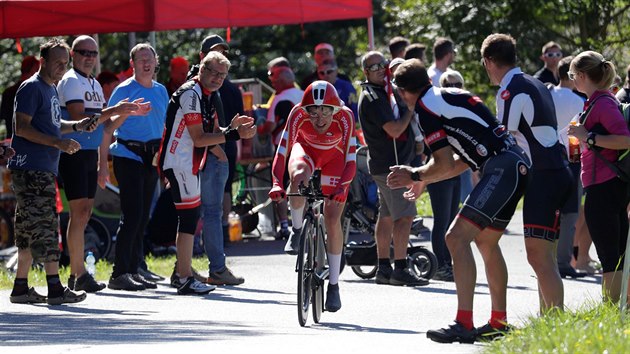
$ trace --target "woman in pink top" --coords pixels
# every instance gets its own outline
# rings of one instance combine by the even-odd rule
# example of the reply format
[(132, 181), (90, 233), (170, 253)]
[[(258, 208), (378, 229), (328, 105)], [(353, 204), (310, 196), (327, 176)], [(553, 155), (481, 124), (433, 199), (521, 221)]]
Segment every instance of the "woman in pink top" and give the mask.
[(580, 125), (569, 127), (569, 133), (584, 142), (588, 149), (582, 149), (581, 160), (582, 165), (581, 178), (586, 194), (584, 207), (586, 223), (590, 232), (603, 268), (603, 295), (605, 300), (617, 302), (620, 298), (624, 251), (626, 246), (629, 225), (626, 210), (629, 200), (629, 184), (619, 179), (616, 175), (592, 150), (597, 149), (604, 158), (612, 162), (618, 157), (618, 150), (630, 149), (630, 133), (626, 123), (618, 108), (619, 103), (613, 94), (608, 90), (616, 74), (614, 65), (600, 54), (592, 51), (586, 51), (575, 57), (570, 64), (569, 78), (573, 80), (577, 89), (586, 94), (589, 98), (586, 104), (586, 111), (580, 119)]

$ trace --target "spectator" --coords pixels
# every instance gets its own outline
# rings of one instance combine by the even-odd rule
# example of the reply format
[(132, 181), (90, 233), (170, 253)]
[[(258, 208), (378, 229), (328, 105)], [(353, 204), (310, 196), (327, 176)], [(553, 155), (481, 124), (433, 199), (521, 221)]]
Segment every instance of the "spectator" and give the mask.
[[(40, 46), (40, 65), (38, 73), (23, 82), (18, 89), (15, 100), (15, 130), (12, 145), (15, 155), (9, 161), (8, 167), (12, 172), (14, 190), (16, 195), (15, 228), (16, 245), (18, 249), (18, 262), (16, 276), (10, 298), (11, 303), (47, 303), (51, 305), (80, 302), (86, 299), (85, 291), (75, 292), (62, 284), (58, 276), (60, 251), (58, 245), (58, 221), (55, 205), (56, 190), (55, 179), (58, 170), (59, 150), (72, 154), (81, 149), (79, 143), (71, 139), (64, 139), (60, 134), (72, 131), (92, 131), (96, 126), (88, 117), (78, 122), (69, 122), (62, 119), (58, 96), (54, 84), (62, 78), (69, 62), (69, 47), (64, 41), (53, 39)], [(47, 297), (37, 293), (34, 288), (28, 286), (28, 276), (33, 260), (44, 263), (48, 293)]]
[[(236, 140), (229, 140), (217, 147), (223, 151), (214, 150), (207, 154), (207, 161), (200, 174), (203, 229), (204, 248), (209, 262), (209, 277), (205, 279), (209, 284), (220, 285), (241, 285), (244, 281), (243, 277), (235, 276), (225, 263), (224, 245), (229, 239), (229, 234), (227, 220), (228, 215), (231, 210), (231, 190), (236, 162)], [(218, 127), (227, 128), (232, 117), (240, 116), (244, 111), (241, 91), (225, 76), (217, 93), (212, 95), (212, 104), (215, 108), (218, 120)], [(202, 42), (199, 54), (201, 62), (210, 52), (217, 52), (226, 56), (230, 46), (218, 35), (214, 34), (206, 37)], [(180, 286), (177, 271), (178, 267), (176, 263), (171, 279), (171, 285), (176, 287)], [(199, 73), (200, 65), (194, 65), (188, 75), (189, 80)], [(223, 193), (217, 193), (216, 186), (223, 186)], [(193, 274), (197, 275), (196, 271), (192, 269)]]
[[(582, 167), (581, 176), (586, 195), (584, 203), (585, 219), (603, 269), (603, 299), (609, 302), (628, 301), (628, 294), (621, 294), (622, 284), (622, 270), (624, 266), (624, 254), (627, 242), (628, 228), (628, 218), (626, 208), (628, 204), (628, 183), (618, 178), (615, 173), (600, 159), (605, 159), (611, 162), (617, 160), (618, 150), (630, 149), (630, 132), (618, 108), (618, 102), (609, 90), (611, 84), (616, 74), (614, 64), (595, 51), (587, 51), (579, 54), (571, 62), (569, 76), (574, 82), (577, 89), (588, 96), (586, 112), (579, 118), (579, 125), (569, 127), (568, 134), (576, 137), (588, 146), (581, 154)], [(595, 154), (595, 148), (599, 153), (600, 157)]]
[[(218, 52), (210, 52), (202, 59), (198, 76), (181, 86), (171, 98), (167, 112), (167, 118), (160, 150), (159, 163), (161, 172), (168, 180), (178, 216), (177, 253), (177, 272), (179, 276), (179, 285), (177, 293), (181, 295), (195, 294), (202, 295), (214, 290), (216, 286), (203, 284), (193, 277), (191, 263), (194, 235), (198, 220), (202, 192), (198, 174), (204, 167), (207, 155), (212, 154), (220, 161), (227, 164), (227, 158), (220, 144), (230, 140), (238, 140), (242, 137), (249, 138), (254, 135), (253, 118), (242, 116), (235, 117), (225, 131), (219, 128), (214, 102), (218, 102), (218, 91), (228, 73), (230, 63), (224, 55)], [(214, 185), (213, 194), (222, 196), (225, 179), (222, 184), (218, 183)], [(216, 203), (212, 206), (218, 211), (213, 217), (215, 221), (220, 221), (221, 203)], [(217, 277), (212, 270), (214, 263), (210, 262), (210, 277), (219, 282), (227, 278)], [(204, 238), (211, 244), (205, 245), (206, 250), (216, 246), (215, 240), (211, 240), (204, 232)], [(223, 269), (218, 268), (220, 275), (234, 277), (224, 265)], [(220, 227), (209, 231), (214, 232), (221, 231)]]
[(543, 83), (550, 83), (555, 86), (559, 85), (558, 63), (562, 59), (563, 55), (560, 45), (555, 42), (551, 41), (542, 46), (542, 54), (540, 58), (544, 63), (543, 67), (532, 76), (539, 80)]
[[(318, 80), (318, 76), (317, 69), (322, 62), (327, 59), (336, 59), (334, 51), (334, 47), (328, 43), (320, 43), (314, 47), (314, 58), (316, 70), (301, 81), (300, 86), (303, 90), (304, 89), (309, 86), (313, 81)], [(341, 73), (337, 73), (339, 77), (347, 81), (351, 82), (351, 79), (347, 76)]]
[(113, 163), (114, 173), (119, 185), (121, 208), (121, 217), (117, 238), (113, 271), (108, 285), (109, 289), (133, 291), (156, 287), (155, 283), (147, 279), (139, 273), (140, 265), (144, 252), (143, 241), (158, 178), (157, 171), (152, 162), (158, 150), (164, 127), (168, 97), (165, 87), (153, 80), (158, 58), (154, 48), (147, 43), (135, 45), (130, 52), (130, 64), (133, 68), (133, 76), (120, 84), (114, 91), (109, 101), (109, 107), (126, 99), (131, 100), (142, 98), (151, 103), (151, 110), (147, 116), (132, 115), (113, 118), (109, 128), (105, 129), (104, 145), (109, 144), (112, 130), (117, 139), (110, 147)]
[(113, 72), (109, 71), (102, 71), (97, 75), (96, 79), (100, 84), (102, 88), (103, 93), (105, 102), (106, 104), (108, 102), (114, 89), (117, 87), (120, 82), (118, 78)]
[(520, 146), (526, 151), (532, 162), (533, 173), (532, 180), (524, 197), (523, 214), (525, 245), (528, 261), (536, 274), (541, 298), (540, 308), (542, 313), (553, 308), (563, 309), (563, 284), (557, 268), (555, 244), (559, 236), (558, 221), (560, 210), (570, 195), (572, 179), (564, 149), (558, 140), (557, 123), (552, 97), (548, 89), (539, 81), (524, 73), (516, 65), (516, 42), (511, 36), (503, 34), (492, 34), (485, 38), (481, 48), (482, 61), (492, 84), (500, 86), (496, 98), (498, 118), (515, 137)]
[[(63, 134), (63, 138), (76, 140), (80, 145), (80, 150), (75, 153), (61, 153), (59, 161), (59, 172), (69, 205), (69, 220), (66, 234), (71, 268), (71, 274), (68, 281), (69, 287), (75, 290), (84, 290), (88, 292), (96, 292), (105, 288), (105, 284), (96, 282), (92, 276), (85, 269), (84, 231), (91, 216), (97, 184), (97, 176), (101, 174), (109, 176), (106, 153), (100, 156), (98, 150), (103, 137), (103, 129), (100, 125), (96, 130), (90, 133), (80, 132), (71, 132)], [(70, 54), (73, 67), (67, 71), (57, 86), (62, 116), (67, 121), (80, 121), (86, 117), (99, 116), (98, 122), (108, 124), (111, 115), (145, 114), (150, 106), (122, 101), (111, 107), (104, 109), (105, 105), (104, 95), (99, 82), (91, 74), (98, 60), (98, 46), (94, 39), (86, 35), (81, 35), (74, 40)], [(105, 163), (99, 164), (99, 160), (104, 160)]]
[(456, 53), (453, 42), (449, 39), (440, 37), (436, 39), (433, 48), (434, 61), (428, 69), (428, 73), (431, 80), (432, 80), (433, 86), (440, 87), (440, 78), (444, 72), (450, 70), (449, 67), (454, 61)]
[(185, 83), (187, 78), (187, 74), (190, 69), (190, 65), (188, 61), (184, 57), (178, 56), (170, 59), (169, 72), (169, 80), (166, 86), (169, 97), (184, 83)]
[(426, 46), (423, 44), (418, 43), (414, 43), (409, 45), (405, 48), (405, 52), (404, 59), (406, 60), (415, 58), (421, 60), (423, 63), (426, 62), (426, 54), (425, 56)]
[[(273, 100), (267, 112), (266, 120), (262, 123), (258, 122), (258, 137), (260, 144), (266, 136), (272, 144), (266, 143), (269, 147), (266, 154), (273, 155), (282, 138), (282, 133), (293, 106), (301, 101), (304, 92), (300, 89), (295, 87), (295, 78), (293, 72), (289, 67), (281, 66), (275, 66), (270, 71), (269, 77), (271, 84), (275, 91)], [(293, 237), (288, 229), (288, 206), (286, 200), (278, 200), (274, 205), (280, 224), (280, 230), (278, 234), (278, 238), (289, 238), (284, 249), (288, 254), (296, 254), (299, 238)]]
[[(399, 119), (395, 117), (385, 85), (389, 84), (386, 75), (387, 63), (382, 53), (372, 50), (362, 57), (361, 62), (366, 79), (362, 86), (363, 90), (359, 99), (359, 118), (368, 147), (368, 163), (369, 171), (377, 184), (380, 204), (375, 234), (377, 244), (378, 266), (375, 282), (379, 284), (404, 285), (413, 286), (428, 284), (428, 280), (417, 277), (415, 273), (407, 268), (407, 249), (411, 224), (416, 214), (415, 203), (404, 198), (402, 189), (391, 189), (386, 184), (386, 177), (390, 166), (410, 163), (414, 157), (415, 141), (410, 123), (413, 117), (413, 110), (404, 110)], [(392, 270), (390, 259), (390, 247), (393, 239), (395, 270)]]
[[(462, 208), (449, 230), (446, 238), (449, 250), (453, 256), (458, 307), (455, 324), (443, 329), (427, 331), (427, 337), (434, 341), (444, 343), (460, 342), (471, 343), (476, 340), (501, 336), (507, 331), (506, 314), (507, 268), (498, 243), (513, 214), (529, 180), (529, 169), (531, 163), (523, 149), (517, 146), (514, 139), (497, 120), (479, 98), (464, 91), (432, 87), (424, 65), (418, 60), (413, 59), (403, 63), (393, 76), (400, 94), (410, 110), (415, 110), (420, 116), (420, 123), (427, 137), (426, 141), (433, 152), (431, 161), (422, 167), (394, 166), (387, 179), (388, 185), (392, 188), (410, 187), (420, 181), (433, 182), (456, 175), (469, 168), (478, 169), (483, 166), (481, 179)], [(487, 275), (492, 305), (490, 321), (485, 325), (475, 330), (473, 322), (473, 300), (476, 277), (476, 267), (470, 244), (474, 240), (483, 258)], [(405, 194), (411, 199), (419, 197), (411, 189)]]
[(392, 59), (399, 58), (404, 58), (405, 52), (406, 47), (410, 44), (409, 40), (401, 36), (397, 36), (392, 38), (389, 42), (389, 49)]
[(6, 133), (6, 137), (11, 139), (13, 131), (13, 112), (15, 95), (21, 83), (39, 71), (39, 61), (33, 56), (27, 56), (23, 58), (21, 65), (21, 75), (18, 82), (3, 91), (0, 109), (0, 121), (5, 121)]
[(626, 69), (626, 79), (624, 84), (622, 88), (617, 92), (616, 96), (618, 100), (622, 103), (630, 103), (630, 65), (628, 65)]
[[(285, 189), (283, 181), (287, 164), (290, 177), (290, 192), (297, 193), (299, 184), (307, 184), (309, 179), (316, 169), (321, 170), (321, 193), (331, 196), (324, 203), (324, 220), (327, 237), (327, 257), (329, 268), (329, 273), (325, 307), (325, 311), (336, 312), (341, 308), (338, 282), (343, 248), (343, 234), (340, 221), (342, 216), (350, 184), (356, 172), (356, 142), (354, 134), (354, 119), (350, 110), (344, 107), (333, 86), (329, 82), (317, 80), (307, 88), (301, 101), (291, 112), (283, 133), (281, 142), (273, 162), (273, 187), (269, 193), (271, 200), (278, 201), (286, 197)], [(305, 202), (303, 197), (291, 197), (291, 211), (294, 224), (292, 239), (299, 239)]]
[(587, 273), (578, 273), (571, 265), (571, 261), (573, 250), (573, 244), (577, 220), (582, 198), (582, 186), (579, 180), (580, 169), (579, 154), (571, 150), (567, 130), (570, 122), (582, 111), (584, 104), (584, 100), (573, 92), (575, 87), (572, 81), (568, 77), (569, 66), (573, 57), (569, 56), (559, 61), (558, 70), (560, 82), (558, 86), (551, 86), (550, 90), (554, 103), (558, 126), (560, 140), (566, 150), (569, 157), (569, 166), (572, 172), (573, 178), (572, 188), (570, 197), (561, 210), (560, 221), (560, 232), (557, 250), (557, 259), (558, 267), (561, 277), (568, 277), (577, 278), (585, 276)]
[(338, 69), (336, 61), (333, 59), (326, 59), (317, 67), (319, 80), (323, 80), (331, 83), (337, 91), (341, 99), (347, 107), (351, 109), (354, 115), (355, 119), (357, 119), (357, 102), (356, 91), (351, 82), (338, 77)]

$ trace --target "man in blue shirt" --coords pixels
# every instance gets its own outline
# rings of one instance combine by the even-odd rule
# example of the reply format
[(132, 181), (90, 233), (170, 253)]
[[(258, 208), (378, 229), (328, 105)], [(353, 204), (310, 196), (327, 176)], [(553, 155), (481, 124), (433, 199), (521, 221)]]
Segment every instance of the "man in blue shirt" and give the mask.
[[(58, 222), (55, 206), (56, 189), (55, 180), (57, 174), (60, 151), (70, 154), (76, 153), (81, 147), (79, 143), (72, 139), (63, 139), (61, 134), (73, 131), (93, 131), (96, 125), (86, 118), (78, 122), (69, 122), (61, 119), (61, 111), (54, 83), (61, 79), (66, 71), (69, 60), (69, 46), (61, 40), (53, 39), (40, 46), (40, 68), (38, 73), (22, 83), (16, 94), (14, 120), (14, 135), (11, 144), (16, 153), (9, 161), (8, 167), (12, 172), (16, 201), (15, 233), (18, 250), (18, 266), (13, 289), (9, 298), (12, 303), (46, 303), (53, 305), (83, 301), (86, 297), (85, 291), (75, 292), (61, 284), (58, 273), (60, 252), (57, 238)], [(29, 288), (27, 279), (33, 260), (44, 263), (48, 290), (48, 297), (38, 294), (33, 287)]]

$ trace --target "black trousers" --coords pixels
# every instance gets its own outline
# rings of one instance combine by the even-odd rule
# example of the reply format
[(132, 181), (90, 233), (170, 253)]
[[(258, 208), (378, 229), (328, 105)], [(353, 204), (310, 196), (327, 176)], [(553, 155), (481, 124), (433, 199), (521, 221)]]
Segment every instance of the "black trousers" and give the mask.
[(149, 166), (129, 158), (113, 157), (113, 163), (114, 173), (118, 182), (120, 191), (121, 217), (116, 239), (115, 260), (112, 276), (114, 278), (126, 273), (136, 274), (139, 264), (139, 255), (143, 250), (143, 241), (147, 224), (149, 219), (152, 200), (158, 179), (157, 169), (153, 166)]

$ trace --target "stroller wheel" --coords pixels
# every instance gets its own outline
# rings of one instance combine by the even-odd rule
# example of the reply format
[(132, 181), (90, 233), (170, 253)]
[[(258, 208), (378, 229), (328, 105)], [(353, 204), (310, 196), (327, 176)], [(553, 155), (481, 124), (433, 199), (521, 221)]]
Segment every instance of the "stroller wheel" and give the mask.
[(431, 251), (427, 249), (421, 248), (410, 256), (408, 256), (408, 260), (409, 268), (413, 270), (418, 276), (427, 280), (432, 279), (436, 272), (438, 263), (437, 258)]
[(369, 279), (373, 278), (376, 274), (377, 270), (377, 266), (374, 266), (370, 265), (368, 266), (351, 266), (352, 271), (359, 277), (363, 279)]

